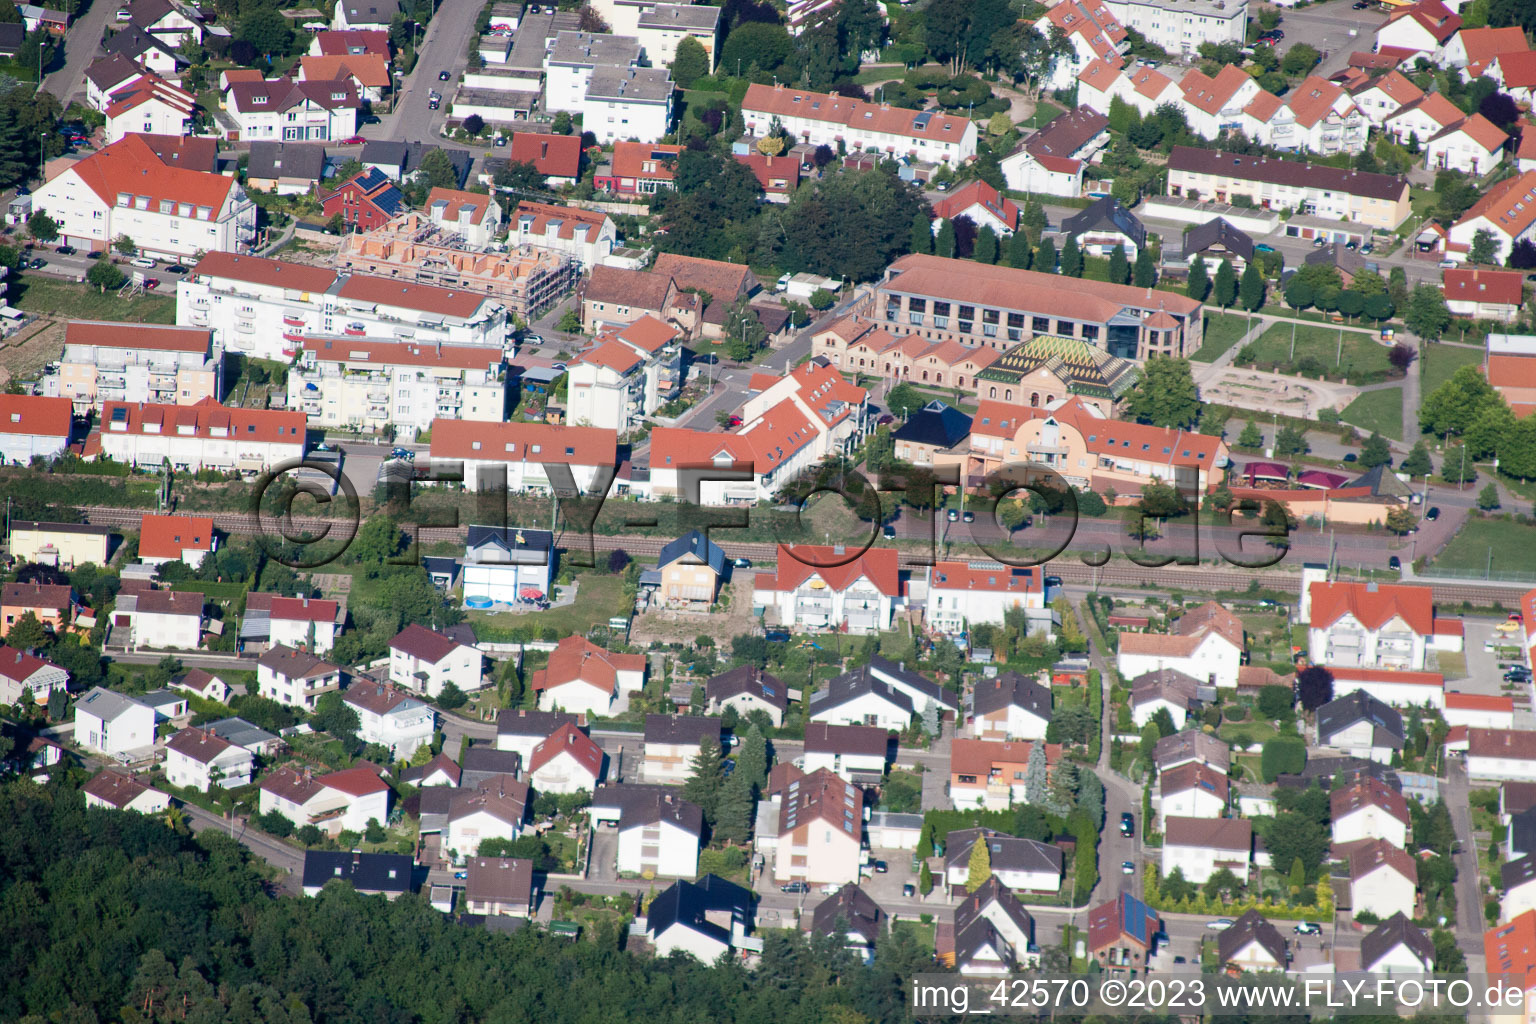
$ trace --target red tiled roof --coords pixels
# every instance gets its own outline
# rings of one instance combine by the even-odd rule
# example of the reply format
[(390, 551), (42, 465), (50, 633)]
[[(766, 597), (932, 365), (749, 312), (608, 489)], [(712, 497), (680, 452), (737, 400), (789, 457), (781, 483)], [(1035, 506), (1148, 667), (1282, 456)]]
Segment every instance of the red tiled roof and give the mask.
[(1468, 728), (1468, 755), (1526, 761), (1536, 761), (1536, 731), (1480, 728)]
[(387, 88), (390, 84), (389, 66), (387, 58), (375, 53), (310, 56), (300, 57), (300, 67), (305, 81), (328, 81), (353, 79), (365, 88)]
[(1504, 696), (1473, 694), (1457, 692), (1446, 692), (1445, 697), (1445, 709), (1450, 710), (1458, 710), (1500, 712), (1513, 712), (1513, 701), (1511, 697)]
[(781, 544), (777, 548), (777, 569), (775, 577), (766, 580), (760, 575), (756, 585), (759, 589), (785, 591), (795, 589), (813, 576), (817, 576), (833, 590), (841, 592), (862, 576), (866, 578), (882, 593), (895, 598), (900, 593), (898, 553), (894, 548), (871, 547), (861, 553), (855, 548), (840, 549), (826, 546), (802, 545), (791, 547)]
[(109, 119), (118, 117), (152, 100), (156, 100), (188, 116), (192, 114), (196, 101), (193, 95), (171, 84), (152, 72), (145, 72), (139, 78), (116, 90), (108, 98), (108, 104), (103, 114)]
[[(1536, 388), (1536, 356), (1496, 354), (1488, 356), (1487, 376), (1495, 388)], [(1533, 620), (1527, 618), (1528, 624)]]
[(353, 49), (359, 48), (367, 53), (380, 55), (387, 58), (390, 54), (388, 32), (383, 30), (368, 30), (349, 29), (345, 30), (324, 30), (317, 33), (316, 38), (322, 55), (346, 55)]
[(1442, 689), (1444, 685), (1444, 678), (1442, 674), (1434, 672), (1335, 666), (1328, 666), (1336, 681), (1379, 682), (1406, 685), (1418, 685), (1433, 689)]
[(682, 146), (620, 141), (615, 142), (610, 166), (612, 176), (661, 181), (672, 181), (674, 176), (675, 159), (682, 150)]
[(757, 153), (735, 154), (734, 159), (748, 167), (754, 174), (765, 193), (785, 194), (793, 190), (799, 182), (801, 167), (799, 159), (787, 156), (773, 156)]
[(324, 293), (336, 282), (337, 274), (333, 271), (307, 264), (289, 263), (272, 259), (221, 252), (207, 252), (192, 270), (193, 275), (230, 279), (266, 287), (288, 289), (301, 292)]
[(1192, 846), (1240, 854), (1246, 859), (1252, 848), (1252, 823), (1245, 819), (1208, 819), (1188, 817), (1171, 816), (1164, 819), (1164, 846)]
[(1287, 96), (1286, 101), (1298, 124), (1304, 127), (1310, 127), (1326, 116), (1345, 93), (1340, 86), (1317, 75), (1311, 75), (1298, 84)]
[(578, 229), (584, 234), (587, 241), (595, 241), (608, 217), (603, 212), (529, 201), (520, 201), (512, 219), (514, 224), (526, 217), (532, 217), (530, 229), (533, 234), (546, 235), (550, 222), (559, 222), (557, 237), (564, 239), (575, 239)]
[(1355, 848), (1349, 856), (1349, 876), (1352, 882), (1358, 881), (1382, 866), (1388, 866), (1416, 885), (1418, 877), (1416, 863), (1408, 853), (1383, 839), (1377, 839), (1362, 844)]
[[(172, 201), (191, 211), (179, 214), (183, 219), (216, 220), (235, 183), (233, 178), (189, 169), (163, 162), (145, 140), (133, 133), (71, 165), (59, 174), (73, 173), (109, 207), (116, 206), (120, 194), (147, 198), (150, 212), (157, 210), (161, 201)], [(209, 214), (198, 213), (200, 208), (208, 208)]]
[(1016, 568), (990, 568), (973, 566), (965, 562), (941, 561), (933, 565), (930, 589), (980, 591), (1022, 594), (1043, 592), (1043, 574), (1037, 570)]
[(584, 352), (575, 359), (573, 363), (586, 363), (611, 369), (620, 374), (626, 373), (642, 361), (640, 356), (631, 348), (616, 341), (607, 341), (599, 344), (594, 348)]
[(1526, 910), (1508, 922), (1486, 931), (1483, 938), (1486, 969), (1493, 974), (1522, 974), (1528, 976), (1536, 975), (1536, 910)]
[(318, 781), (326, 787), (357, 797), (388, 791), (389, 787), (371, 766), (359, 766), (322, 776)]
[(1466, 54), (1469, 75), (1477, 78), (1494, 58), (1507, 54), (1528, 53), (1530, 49), (1522, 29), (1518, 25), (1499, 28), (1463, 28), (1460, 33), (1460, 39)]
[(568, 754), (576, 760), (577, 764), (595, 780), (600, 776), (604, 755), (602, 749), (592, 740), (574, 726), (568, 723), (563, 725), (535, 748), (529, 762), (529, 774), (533, 774), (562, 754)]
[(617, 689), (617, 673), (621, 671), (643, 671), (645, 667), (645, 656), (612, 653), (581, 636), (568, 636), (560, 641), (555, 651), (551, 653), (546, 667), (535, 673), (533, 688), (538, 691), (550, 690), (562, 685), (581, 681), (612, 692)]
[(612, 429), (531, 423), (491, 423), (444, 419), (436, 419), (432, 426), (430, 453), (432, 459), (501, 461), (505, 462), (528, 461), (540, 464), (556, 463), (586, 466), (613, 466), (616, 461), (617, 435)]
[(1331, 819), (1335, 822), (1348, 815), (1365, 807), (1374, 806), (1384, 811), (1406, 826), (1412, 824), (1406, 802), (1402, 794), (1377, 778), (1366, 776), (1344, 789), (1335, 790), (1330, 796)]
[(974, 206), (980, 206), (999, 219), (1011, 230), (1017, 227), (1019, 209), (1013, 201), (1003, 196), (994, 187), (979, 179), (974, 179), (943, 198), (933, 206), (934, 217), (950, 219), (963, 215)]
[(82, 320), (71, 320), (66, 327), (65, 343), (114, 349), (126, 349), (206, 353), (211, 347), (211, 330), (177, 326)]
[(785, 836), (813, 820), (820, 820), (830, 824), (856, 841), (860, 838), (862, 827), (862, 799), (858, 789), (827, 768), (819, 769), (801, 777), (793, 790), (786, 788), (782, 795), (778, 827), (780, 836)]
[(679, 335), (677, 329), (646, 313), (635, 321), (623, 327), (608, 329), (602, 336), (612, 336), (631, 346), (649, 353), (655, 353), (674, 340)]
[(1460, 301), (1520, 305), (1522, 301), (1523, 276), (1521, 272), (1475, 268), (1471, 269), (1448, 269), (1444, 272), (1443, 291), (1447, 301)]
[[(965, 774), (985, 778), (996, 764), (1027, 764), (1032, 748), (1031, 741), (1003, 741), (974, 739), (957, 737), (951, 741), (950, 775)], [(1061, 745), (1048, 743), (1045, 745), (1047, 765), (1054, 765), (1059, 761), (1061, 754)]]
[(1508, 90), (1536, 88), (1536, 51), (1521, 50), (1514, 52), (1502, 53), (1497, 56), (1497, 61), (1503, 80), (1504, 89)]
[(314, 352), (321, 362), (332, 361), (357, 364), (412, 366), (462, 370), (485, 369), (489, 364), (499, 361), (500, 353), (482, 346), (462, 345), (430, 345), (399, 341), (385, 341), (372, 338), (332, 337), (307, 336), (303, 343), (305, 352)]
[(72, 427), (72, 402), (70, 398), (0, 394), (0, 433), (7, 434), (67, 438)]
[(515, 132), (508, 147), (508, 159), (512, 162), (533, 164), (539, 172), (547, 177), (579, 177), (582, 151), (580, 135), (565, 136), (525, 132)]
[(387, 278), (353, 274), (346, 279), (337, 293), (340, 297), (419, 311), (463, 318), (472, 317), (489, 299), (485, 295), (463, 290), (451, 290), (428, 285), (410, 284)]
[(121, 809), (152, 788), (127, 774), (111, 769), (104, 769), (91, 778), (82, 788), (83, 793), (105, 801), (115, 808)]
[(386, 715), (408, 702), (421, 703), (414, 695), (394, 687), (379, 683), (355, 683), (345, 691), (343, 699), (346, 703), (363, 709), (377, 715)]
[(1312, 583), (1309, 590), (1312, 628), (1326, 628), (1346, 614), (1351, 614), (1368, 629), (1375, 629), (1399, 615), (1415, 633), (1424, 636), (1433, 635), (1433, 600), (1430, 588), (1404, 585), (1317, 581)]
[(207, 397), (192, 406), (170, 406), (148, 403), (105, 402), (101, 417), (104, 432), (157, 435), (168, 438), (189, 437), (238, 439), (243, 442), (305, 444), (305, 413), (266, 409), (251, 409), (224, 406)]
[(1401, 8), (1392, 14), (1385, 24), (1389, 25), (1405, 17), (1411, 17), (1423, 27), (1437, 42), (1442, 44), (1452, 37), (1461, 27), (1462, 19), (1437, 0), (1422, 0), (1408, 8)]
[(322, 793), (325, 787), (308, 769), (300, 770), (290, 766), (283, 766), (274, 771), (260, 783), (259, 789), (301, 806)]
[(418, 624), (409, 624), (390, 643), (390, 647), (427, 663), (436, 664), (453, 652), (460, 645), (450, 638)]
[(1234, 65), (1229, 64), (1222, 67), (1214, 79), (1195, 69), (1191, 69), (1179, 83), (1186, 102), (1208, 114), (1216, 114), (1229, 102), (1244, 85), (1255, 80), (1250, 75)]
[(1500, 149), (1508, 141), (1509, 136), (1479, 114), (1474, 114), (1432, 136), (1430, 142), (1454, 134), (1464, 135), (1490, 154)]
[[(21, 651), (0, 643), (0, 677), (20, 684), (42, 669), (59, 667), (29, 653)], [(68, 608), (68, 597), (66, 593), (65, 608)]]
[(192, 759), (201, 764), (209, 764), (232, 745), (228, 741), (205, 729), (187, 728), (178, 732), (167, 741), (166, 747)]
[(259, 81), (237, 81), (229, 84), (229, 108), (236, 113), (252, 113), (281, 112), (309, 103), (326, 110), (359, 108), (361, 104), (355, 87), (350, 80), (322, 81), (300, 81), (288, 79), (266, 79)]
[(796, 118), (845, 125), (854, 130), (896, 135), (936, 142), (960, 143), (971, 123), (967, 116), (945, 113), (925, 112), (876, 104), (853, 98), (792, 88), (784, 85), (767, 85), (755, 83), (749, 86), (741, 105), (743, 113)]
[(180, 559), (184, 550), (212, 551), (214, 527), (212, 517), (151, 514), (146, 513), (142, 517), (140, 527), (139, 553), (141, 557)]
[(275, 596), (271, 603), (270, 618), (279, 620), (321, 622), (334, 622), (339, 608), (337, 601), (307, 598)]
[(425, 206), (429, 209), (439, 200), (448, 203), (448, 218), (455, 221), (459, 212), (465, 206), (472, 207), (470, 222), (477, 225), (482, 223), (487, 212), (494, 201), (488, 194), (476, 193), (434, 186), (429, 193)]

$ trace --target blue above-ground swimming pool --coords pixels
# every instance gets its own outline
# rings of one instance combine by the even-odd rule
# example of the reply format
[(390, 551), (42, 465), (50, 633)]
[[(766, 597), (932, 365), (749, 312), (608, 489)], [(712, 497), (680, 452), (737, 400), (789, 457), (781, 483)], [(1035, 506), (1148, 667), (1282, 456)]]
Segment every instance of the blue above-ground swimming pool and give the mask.
[(492, 607), (494, 603), (490, 598), (481, 596), (475, 596), (464, 599), (467, 607), (478, 609), (487, 609)]

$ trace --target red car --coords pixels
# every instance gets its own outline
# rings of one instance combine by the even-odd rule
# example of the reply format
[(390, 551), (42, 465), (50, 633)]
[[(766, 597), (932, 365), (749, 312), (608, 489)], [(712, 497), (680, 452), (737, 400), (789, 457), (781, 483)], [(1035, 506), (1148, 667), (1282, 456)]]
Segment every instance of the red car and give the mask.
[(368, 140), (364, 137), (360, 135), (356, 135), (351, 137), (341, 140), (341, 144), (346, 145), (360, 145), (365, 144)]
[(146, 278), (143, 285), (146, 290), (155, 290), (160, 284), (160, 280), (157, 278)]
[(741, 426), (743, 419), (738, 415), (731, 415), (727, 422), (727, 426), (732, 428)]

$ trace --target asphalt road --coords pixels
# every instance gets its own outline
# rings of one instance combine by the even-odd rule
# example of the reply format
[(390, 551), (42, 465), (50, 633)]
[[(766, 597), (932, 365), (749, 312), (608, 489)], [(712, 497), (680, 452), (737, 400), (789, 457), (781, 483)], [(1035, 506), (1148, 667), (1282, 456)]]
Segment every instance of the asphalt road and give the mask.
[(85, 69), (96, 59), (99, 44), (108, 26), (113, 23), (118, 4), (110, 0), (95, 0), (82, 16), (73, 22), (66, 36), (64, 65), (45, 77), (42, 87), (66, 106), (77, 92), (83, 92), (85, 85)]
[[(393, 109), (378, 124), (365, 127), (360, 133), (371, 139), (389, 139), (405, 141), (428, 141), (446, 148), (470, 149), (440, 137), (439, 131), (446, 120), (450, 100), (460, 74), (467, 65), (466, 44), (473, 35), (474, 24), (482, 6), (474, 0), (442, 0), (427, 28), (413, 72), (398, 87)], [(429, 110), (428, 97), (432, 89), (445, 97), (438, 111)], [(452, 71), (450, 82), (439, 81), (438, 76), (443, 69)]]
[(230, 835), (257, 856), (288, 873), (286, 887), (298, 892), (298, 880), (302, 878), (303, 852), (237, 820), (232, 823), (194, 804), (182, 803), (182, 808), (195, 832), (214, 830)]

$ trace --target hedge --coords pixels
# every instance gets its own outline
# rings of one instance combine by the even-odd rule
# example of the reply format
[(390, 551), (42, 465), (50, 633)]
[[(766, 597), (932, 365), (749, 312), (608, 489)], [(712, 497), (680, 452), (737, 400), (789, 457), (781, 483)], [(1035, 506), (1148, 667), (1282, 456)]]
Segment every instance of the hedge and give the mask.
[(1143, 902), (1150, 908), (1167, 912), (1236, 917), (1250, 910), (1257, 910), (1266, 917), (1290, 920), (1332, 919), (1335, 908), (1332, 888), (1328, 878), (1321, 879), (1315, 886), (1315, 902), (1310, 905), (1277, 904), (1271, 901), (1250, 899), (1226, 903), (1208, 898), (1199, 890), (1194, 898), (1175, 901), (1164, 898), (1160, 890), (1160, 880), (1156, 866), (1149, 864), (1145, 870)]

